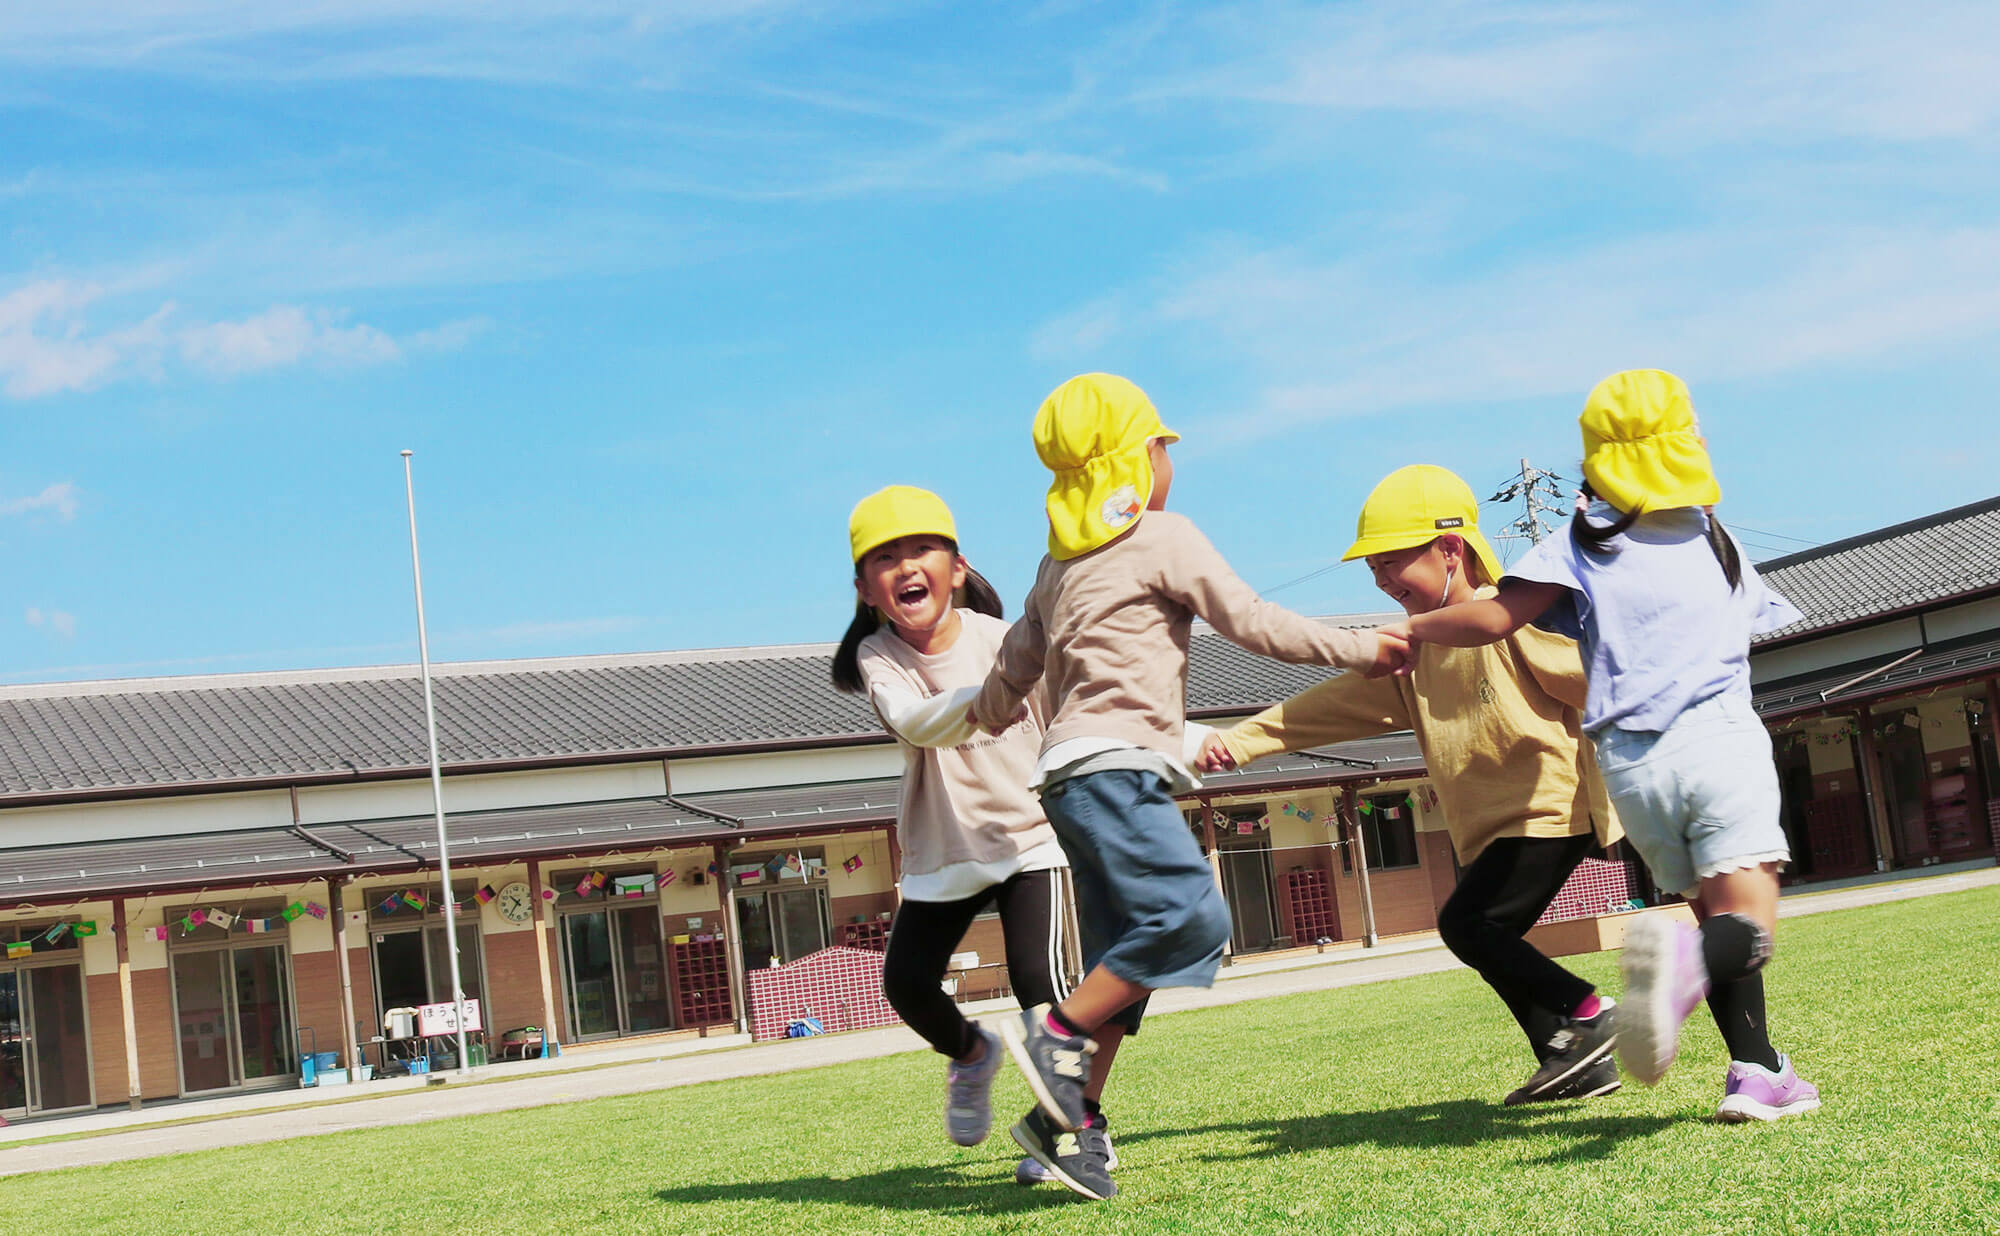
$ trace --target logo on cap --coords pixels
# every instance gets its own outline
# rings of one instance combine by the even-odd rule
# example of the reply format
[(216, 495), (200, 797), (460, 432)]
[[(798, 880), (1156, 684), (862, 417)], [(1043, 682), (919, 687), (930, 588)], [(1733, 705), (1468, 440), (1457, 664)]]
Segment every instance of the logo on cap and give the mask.
[(1434, 528), (1438, 530), (1464, 527), (1465, 521), (1463, 517), (1447, 517), (1434, 519)]

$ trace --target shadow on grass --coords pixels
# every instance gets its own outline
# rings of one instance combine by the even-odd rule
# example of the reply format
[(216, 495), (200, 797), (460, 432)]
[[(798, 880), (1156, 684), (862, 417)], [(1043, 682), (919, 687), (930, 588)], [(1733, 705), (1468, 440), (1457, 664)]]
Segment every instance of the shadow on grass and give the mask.
[(1599, 1109), (1583, 1114), (1573, 1107), (1504, 1107), (1480, 1100), (1462, 1099), (1411, 1107), (1336, 1113), (1275, 1121), (1251, 1121), (1178, 1130), (1141, 1131), (1119, 1138), (1121, 1145), (1158, 1138), (1215, 1135), (1248, 1135), (1256, 1144), (1241, 1153), (1206, 1156), (1216, 1161), (1249, 1159), (1360, 1144), (1389, 1148), (1432, 1149), (1468, 1147), (1497, 1140), (1523, 1138), (1557, 1138), (1563, 1143), (1536, 1161), (1544, 1163), (1605, 1159), (1620, 1144), (1651, 1135), (1683, 1121), (1658, 1115), (1608, 1115)]
[(1026, 1187), (1013, 1182), (1014, 1158), (999, 1160), (901, 1168), (846, 1177), (808, 1176), (786, 1179), (703, 1184), (656, 1190), (654, 1195), (660, 1202), (680, 1204), (731, 1204), (754, 1200), (821, 1205), (834, 1204), (870, 1210), (895, 1209), (940, 1213), (969, 1212), (987, 1215), (1019, 1213), (1083, 1201), (1078, 1195), (1058, 1185)]

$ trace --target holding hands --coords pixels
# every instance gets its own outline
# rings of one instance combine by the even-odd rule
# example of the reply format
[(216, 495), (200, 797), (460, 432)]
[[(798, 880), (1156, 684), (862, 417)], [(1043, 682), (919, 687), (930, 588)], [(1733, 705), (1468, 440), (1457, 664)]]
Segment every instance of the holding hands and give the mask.
[(1377, 641), (1375, 661), (1361, 672), (1369, 679), (1392, 675), (1407, 676), (1415, 667), (1417, 642), (1413, 639), (1408, 622), (1399, 622), (1378, 628), (1373, 633)]

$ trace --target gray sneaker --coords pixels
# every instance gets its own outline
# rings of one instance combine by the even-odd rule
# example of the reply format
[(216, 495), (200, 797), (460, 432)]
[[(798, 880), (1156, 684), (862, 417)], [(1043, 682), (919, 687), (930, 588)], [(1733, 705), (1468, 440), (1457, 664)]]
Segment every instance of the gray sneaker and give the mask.
[[(1095, 1137), (1081, 1143), (1085, 1148), (1100, 1151), (1105, 1171), (1115, 1171), (1119, 1165), (1117, 1153), (1108, 1133), (1108, 1129), (1098, 1123), (1099, 1117), (1093, 1119), (1082, 1132), (1094, 1133)], [(1017, 1164), (1015, 1179), (1018, 1184), (1032, 1185), (1054, 1180), (1054, 1174), (1033, 1157), (1025, 1157)]]
[(1090, 1076), (1090, 1057), (1097, 1048), (1093, 1040), (1080, 1036), (1061, 1038), (1048, 1028), (1050, 1005), (1042, 1003), (1002, 1022), (1000, 1033), (1035, 1097), (1039, 1107), (1060, 1130), (1075, 1131), (1084, 1125), (1083, 1089)]
[(992, 1122), (990, 1090), (1003, 1056), (1002, 1044), (995, 1035), (974, 1023), (974, 1028), (985, 1048), (984, 1055), (975, 1063), (966, 1066), (953, 1059), (947, 1066), (947, 1097), (945, 1120), (948, 1138), (960, 1146), (978, 1146), (988, 1135)]
[[(1094, 1200), (1108, 1199), (1118, 1192), (1106, 1165), (1104, 1135), (1101, 1127), (1069, 1131), (1061, 1130), (1037, 1105), (1010, 1129), (1011, 1136), (1046, 1173), (1046, 1178), (1051, 1178), (1084, 1197)], [(1022, 1169), (1017, 1169), (1016, 1179), (1026, 1183)]]

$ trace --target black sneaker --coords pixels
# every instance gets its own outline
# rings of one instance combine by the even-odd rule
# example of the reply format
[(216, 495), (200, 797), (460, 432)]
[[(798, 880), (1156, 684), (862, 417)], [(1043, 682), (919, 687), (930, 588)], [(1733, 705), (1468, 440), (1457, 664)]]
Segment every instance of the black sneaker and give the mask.
[(1622, 1083), (1617, 1061), (1615, 1055), (1606, 1055), (1587, 1068), (1574, 1074), (1558, 1087), (1558, 1092), (1550, 1096), (1550, 1100), (1590, 1098), (1597, 1097), (1619, 1091)]
[[(1602, 1080), (1598, 1066), (1609, 1058), (1616, 1044), (1615, 1004), (1605, 999), (1597, 1015), (1587, 1019), (1567, 1019), (1547, 1043), (1547, 1054), (1540, 1065), (1522, 1086), (1507, 1095), (1504, 1101), (1508, 1106), (1586, 1096), (1577, 1088), (1589, 1079)], [(1618, 1083), (1615, 1063), (1610, 1070), (1610, 1088), (1615, 1089)]]
[(1074, 1132), (1084, 1125), (1083, 1089), (1089, 1078), (1090, 1060), (1096, 1045), (1089, 1037), (1060, 1037), (1048, 1028), (1049, 1004), (1041, 1004), (1001, 1023), (1002, 1037), (1035, 1096), (1039, 1108), (1061, 1129)]
[[(1010, 1134), (1019, 1146), (1054, 1179), (1078, 1194), (1093, 1200), (1104, 1200), (1114, 1196), (1117, 1190), (1104, 1161), (1108, 1148), (1102, 1128), (1086, 1128), (1075, 1131), (1061, 1130), (1037, 1105), (1011, 1127)], [(1024, 1179), (1023, 1173), (1017, 1170), (1017, 1180)]]

